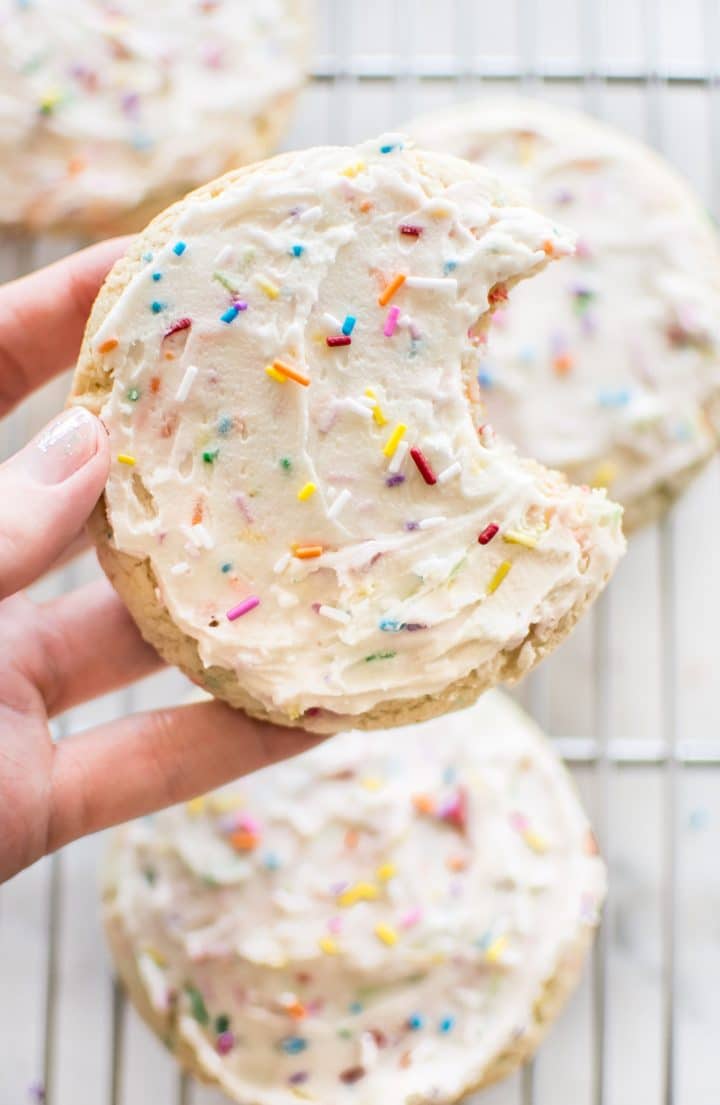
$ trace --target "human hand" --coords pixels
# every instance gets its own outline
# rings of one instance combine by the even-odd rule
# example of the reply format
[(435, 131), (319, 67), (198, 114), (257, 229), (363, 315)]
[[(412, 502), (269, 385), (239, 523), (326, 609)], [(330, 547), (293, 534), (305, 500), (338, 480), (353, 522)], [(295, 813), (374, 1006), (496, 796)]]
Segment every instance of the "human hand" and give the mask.
[[(261, 724), (216, 701), (132, 715), (53, 744), (48, 720), (78, 704), (131, 683), (162, 665), (105, 579), (39, 605), (23, 592), (74, 546), (105, 483), (109, 465), (108, 439), (100, 421), (80, 407), (57, 416), (33, 441), (0, 466), (0, 881), (75, 838), (188, 798), (309, 747), (317, 739), (293, 730)], [(73, 362), (76, 357), (89, 309), (109, 268), (126, 244), (119, 239), (94, 246), (33, 275), (0, 288), (0, 419), (20, 400)]]

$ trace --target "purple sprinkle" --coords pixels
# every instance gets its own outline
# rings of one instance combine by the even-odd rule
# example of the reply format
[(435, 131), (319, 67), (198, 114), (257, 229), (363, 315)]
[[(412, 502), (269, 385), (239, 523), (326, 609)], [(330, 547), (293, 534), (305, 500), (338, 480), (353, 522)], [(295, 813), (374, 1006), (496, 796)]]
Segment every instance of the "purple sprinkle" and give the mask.
[(405, 476), (399, 473), (395, 473), (387, 478), (385, 482), (387, 487), (394, 487), (399, 485), (405, 482)]
[(419, 523), (416, 521), (408, 521), (404, 523), (404, 529), (407, 531), (414, 531), (419, 529)]
[(403, 627), (407, 632), (413, 632), (427, 629), (429, 625), (422, 623), (405, 623)]
[(235, 1035), (230, 1031), (226, 1031), (219, 1034), (216, 1041), (216, 1049), (220, 1055), (226, 1055), (231, 1051), (235, 1044)]
[(240, 300), (235, 300), (233, 306), (239, 311), (244, 311), (248, 309), (248, 302)]
[(288, 1080), (290, 1084), (295, 1085), (303, 1084), (309, 1080), (309, 1073), (305, 1071), (298, 1071), (291, 1075)]

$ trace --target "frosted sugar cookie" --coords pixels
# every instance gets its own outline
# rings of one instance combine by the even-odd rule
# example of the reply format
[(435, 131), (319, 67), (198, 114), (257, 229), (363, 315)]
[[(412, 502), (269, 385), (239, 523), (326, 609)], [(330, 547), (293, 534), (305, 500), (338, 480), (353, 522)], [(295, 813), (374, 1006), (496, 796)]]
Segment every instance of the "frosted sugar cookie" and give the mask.
[(569, 778), (541, 733), (510, 700), (492, 692), (467, 711), (391, 733), (346, 733), (309, 753), (208, 796), (120, 829), (114, 840), (105, 878), (105, 923), (115, 962), (137, 1008), (190, 1071), (219, 1085), (241, 1105), (290, 1105), (298, 1100), (354, 1105), (448, 1103), (504, 1075), (530, 1056), (577, 981), (605, 890), (605, 869)]
[(300, 151), (228, 176), (190, 196), (156, 220), (114, 269), (93, 311), (76, 374), (74, 397), (99, 412), (110, 434), (113, 463), (96, 529), (102, 562), (148, 640), (212, 693), (261, 717), (324, 731), (402, 723), (466, 704), (497, 680), (519, 676), (563, 636), (602, 587), (623, 548), (619, 511), (602, 493), (572, 488), (560, 476), (519, 458), (484, 427), (475, 384), (487, 313), (513, 283), (569, 249), (567, 237), (546, 219), (523, 207), (476, 166), (406, 148), (396, 135), (358, 147)]
[(525, 452), (550, 466), (564, 470), (573, 481), (604, 487), (625, 506), (626, 530), (657, 517), (715, 451), (720, 423), (720, 254), (716, 229), (685, 182), (648, 148), (589, 117), (533, 101), (480, 101), (416, 121), (410, 128), (419, 143), (477, 161), (527, 188), (538, 208), (570, 225), (579, 235), (575, 258), (551, 268), (529, 287), (521, 288), (496, 315), (478, 377), (489, 421)]

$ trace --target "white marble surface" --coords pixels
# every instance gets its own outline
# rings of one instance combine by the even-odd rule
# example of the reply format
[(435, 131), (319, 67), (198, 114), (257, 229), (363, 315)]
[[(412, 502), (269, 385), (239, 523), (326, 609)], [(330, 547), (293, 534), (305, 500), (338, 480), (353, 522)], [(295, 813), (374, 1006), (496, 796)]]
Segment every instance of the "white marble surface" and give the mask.
[[(321, 79), (308, 88), (287, 146), (358, 139), (399, 124), (412, 114), (478, 91), (481, 84), (507, 90), (505, 75), (525, 71), (527, 87), (561, 103), (585, 106), (657, 145), (691, 178), (715, 213), (720, 212), (720, 90), (696, 82), (706, 72), (720, 75), (720, 4), (715, 0), (512, 0), (500, 5), (480, 0), (327, 0), (319, 5), (316, 70), (347, 74), (335, 86)], [(578, 766), (576, 777), (597, 824), (611, 865), (611, 888), (603, 945), (583, 986), (545, 1045), (532, 1076), (516, 1077), (480, 1097), (485, 1105), (639, 1105), (718, 1105), (720, 1089), (720, 767), (698, 766)], [(613, 748), (652, 756), (674, 737), (680, 748), (702, 753), (720, 740), (716, 668), (720, 578), (718, 559), (720, 466), (716, 461), (691, 488), (666, 525), (639, 534), (613, 582), (601, 618), (593, 614), (520, 693), (546, 727), (560, 737), (611, 738)], [(45, 1029), (49, 929), (52, 921), (57, 951), (48, 1094), (49, 1105), (110, 1105), (112, 989), (98, 922), (96, 874), (103, 841), (95, 838), (68, 848), (56, 862), (60, 895), (52, 899), (52, 864), (44, 861), (0, 889), (0, 1105), (27, 1105), (42, 1078), (48, 1039)], [(119, 1105), (174, 1105), (179, 1099), (177, 1069), (132, 1013), (127, 1015)], [(178, 699), (185, 685), (176, 673), (165, 673), (127, 694), (117, 694), (75, 712), (65, 721), (70, 731), (145, 705)], [(15, 447), (63, 401), (65, 382), (59, 382), (34, 398), (0, 429), (0, 456)], [(6, 243), (0, 247), (0, 279), (71, 249), (72, 243)], [(665, 995), (673, 990), (674, 1097), (666, 1092)], [(47, 591), (66, 589), (95, 570), (88, 557), (76, 570), (46, 584)], [(594, 1097), (594, 1063), (604, 1023), (603, 1098)], [(185, 1099), (193, 1105), (219, 1105), (220, 1097), (205, 1089), (192, 1088)], [(572, 78), (593, 68), (615, 78), (580, 83)], [(668, 846), (675, 840), (676, 892), (673, 903)], [(598, 977), (606, 977), (605, 1019), (599, 1019)], [(670, 947), (675, 951), (674, 979), (665, 978)], [(650, 72), (658, 77), (648, 85), (631, 79)], [(465, 75), (459, 80), (446, 79), (459, 65)], [(395, 71), (400, 81), (380, 79)]]

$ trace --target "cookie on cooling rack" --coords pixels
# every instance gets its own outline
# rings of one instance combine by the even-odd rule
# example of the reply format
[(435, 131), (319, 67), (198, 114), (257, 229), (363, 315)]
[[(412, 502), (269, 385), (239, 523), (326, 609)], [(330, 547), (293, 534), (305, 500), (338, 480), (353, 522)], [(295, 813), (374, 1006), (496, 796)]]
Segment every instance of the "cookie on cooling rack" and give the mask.
[(77, 368), (73, 397), (99, 413), (110, 434), (113, 463), (95, 528), (102, 563), (150, 643), (212, 693), (262, 718), (327, 732), (402, 724), (467, 704), (492, 683), (522, 674), (565, 634), (603, 585), (623, 549), (619, 509), (601, 493), (569, 487), (563, 477), (520, 459), (481, 426), (475, 382), (486, 314), (514, 282), (570, 248), (564, 235), (544, 218), (519, 205), (482, 171), (459, 160), (406, 149), (396, 135), (355, 148), (322, 148), (288, 154), (210, 184), (157, 218), (113, 270), (93, 310)]
[(578, 249), (572, 261), (552, 267), (497, 313), (478, 376), (490, 422), (522, 450), (550, 466), (563, 469), (573, 481), (604, 487), (624, 505), (626, 530), (658, 517), (714, 452), (720, 427), (720, 252), (717, 231), (684, 180), (645, 146), (587, 116), (529, 100), (479, 101), (416, 121), (409, 128), (419, 143), (477, 161), (527, 187), (537, 207), (578, 231)]
[(0, 224), (38, 232), (57, 230), (94, 236), (142, 226), (151, 216), (191, 188), (234, 167), (268, 155), (285, 127), (308, 61), (310, 0), (82, 0), (33, 0), (5, 5), (0, 21), (0, 198)]
[(347, 733), (286, 764), (276, 766), (208, 796), (120, 829), (114, 840), (105, 875), (105, 923), (116, 966), (141, 1014), (194, 1075), (216, 1083), (241, 1105), (286, 1105), (302, 1100), (373, 1105), (379, 1102), (450, 1102), (509, 1073), (532, 1054), (578, 979), (605, 891), (605, 870), (575, 791), (559, 760), (532, 722), (508, 699), (493, 692), (465, 712), (391, 733)]

